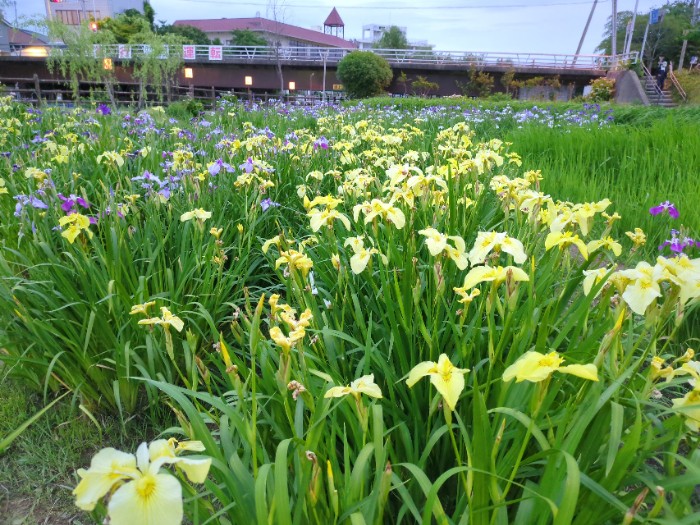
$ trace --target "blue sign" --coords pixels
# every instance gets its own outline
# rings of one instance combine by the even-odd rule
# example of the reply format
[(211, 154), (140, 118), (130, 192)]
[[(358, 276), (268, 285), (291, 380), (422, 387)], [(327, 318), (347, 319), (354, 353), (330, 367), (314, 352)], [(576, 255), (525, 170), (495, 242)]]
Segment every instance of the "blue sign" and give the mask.
[(658, 24), (659, 20), (659, 9), (652, 9), (650, 13), (650, 22), (649, 20), (650, 25)]

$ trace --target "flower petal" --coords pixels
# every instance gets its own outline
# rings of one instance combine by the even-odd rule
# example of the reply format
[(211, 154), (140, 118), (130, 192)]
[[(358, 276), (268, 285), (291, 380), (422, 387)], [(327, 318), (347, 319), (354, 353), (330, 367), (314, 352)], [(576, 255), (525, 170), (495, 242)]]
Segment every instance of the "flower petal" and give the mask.
[(406, 381), (409, 388), (411, 388), (417, 381), (426, 376), (437, 372), (437, 365), (435, 362), (425, 361), (427, 362), (422, 362), (415, 366), (409, 373), (408, 377)]
[(180, 483), (174, 476), (167, 474), (152, 474), (148, 473), (140, 478), (125, 484), (112, 495), (108, 507), (111, 525), (180, 525), (183, 518), (182, 489)]

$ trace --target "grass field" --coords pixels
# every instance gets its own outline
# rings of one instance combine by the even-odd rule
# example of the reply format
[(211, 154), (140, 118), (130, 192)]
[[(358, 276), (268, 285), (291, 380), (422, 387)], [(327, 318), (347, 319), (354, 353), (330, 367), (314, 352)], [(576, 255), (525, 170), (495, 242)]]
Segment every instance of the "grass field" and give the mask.
[[(700, 116), (696, 109), (666, 110), (575, 105), (476, 104), (466, 100), (435, 101), (378, 99), (346, 108), (304, 109), (281, 106), (251, 108), (223, 99), (217, 109), (186, 119), (181, 108), (121, 114), (104, 109), (33, 111), (3, 100), (0, 117), (0, 443), (52, 399), (68, 394), (0, 453), (0, 514), (17, 523), (98, 523), (109, 513), (113, 524), (132, 523), (118, 504), (137, 483), (149, 480), (183, 496), (168, 500), (158, 524), (176, 523), (179, 508), (190, 523), (535, 523), (692, 522), (698, 518), (700, 365), (694, 356), (700, 285), (700, 246), (685, 246), (683, 255), (657, 249), (674, 228), (697, 237), (700, 218), (694, 211), (700, 165)], [(76, 475), (105, 446), (135, 454), (139, 443), (170, 437), (201, 442), (175, 449), (153, 479), (133, 455), (133, 465)], [(669, 200), (680, 217), (648, 210)], [(86, 513), (73, 506), (71, 493), (82, 477), (78, 499)], [(163, 442), (156, 442), (147, 461), (157, 464)], [(646, 244), (625, 234), (639, 227), (646, 233)], [(133, 492), (129, 506), (155, 504)], [(114, 479), (101, 493), (89, 484)]]

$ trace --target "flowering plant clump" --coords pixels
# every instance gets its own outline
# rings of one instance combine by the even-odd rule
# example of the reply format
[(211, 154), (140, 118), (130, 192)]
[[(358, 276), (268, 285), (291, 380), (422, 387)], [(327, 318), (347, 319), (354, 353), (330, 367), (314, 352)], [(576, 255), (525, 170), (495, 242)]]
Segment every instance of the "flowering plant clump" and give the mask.
[(191, 483), (203, 483), (207, 477), (211, 463), (211, 458), (195, 458), (178, 455), (186, 451), (204, 452), (205, 448), (201, 442), (195, 441), (181, 442), (172, 439), (154, 441), (149, 444), (141, 443), (135, 455), (108, 448), (102, 450), (95, 455), (88, 470), (80, 469), (77, 475), (82, 479), (73, 492), (78, 507), (91, 512), (102, 498), (108, 499), (107, 512), (109, 522), (116, 525), (179, 525), (183, 518), (183, 502), (181, 481), (164, 467), (171, 465), (182, 472)]
[[(598, 105), (559, 107), (435, 105), (300, 107), (279, 102), (241, 104), (228, 95), (190, 120), (178, 120), (176, 110), (31, 109), (0, 98), (0, 345), (3, 363), (24, 387), (48, 392), (69, 390), (93, 413), (148, 414), (150, 430), (185, 437), (139, 445), (136, 454), (104, 448), (78, 476), (74, 495), (79, 508), (113, 524), (230, 523), (587, 523), (692, 521), (696, 508), (699, 370), (692, 347), (700, 299), (700, 261), (693, 238), (697, 224), (680, 181), (638, 192), (644, 173), (608, 186), (595, 177), (599, 162), (583, 166), (586, 177), (573, 177), (578, 193), (563, 188), (566, 168), (588, 160), (579, 141), (630, 143), (631, 130)], [(576, 145), (557, 166), (532, 166), (533, 150), (524, 146), (544, 133), (552, 149), (567, 141)], [(676, 228), (665, 242), (669, 219)]]

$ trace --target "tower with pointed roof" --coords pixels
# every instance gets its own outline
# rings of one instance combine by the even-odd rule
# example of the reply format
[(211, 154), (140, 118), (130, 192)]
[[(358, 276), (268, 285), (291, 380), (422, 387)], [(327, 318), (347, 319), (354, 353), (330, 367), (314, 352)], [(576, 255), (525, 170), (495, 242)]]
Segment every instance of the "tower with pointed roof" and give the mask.
[(337, 37), (344, 38), (344, 23), (342, 19), (337, 11), (334, 6), (324, 23), (324, 33), (327, 34), (333, 35)]

